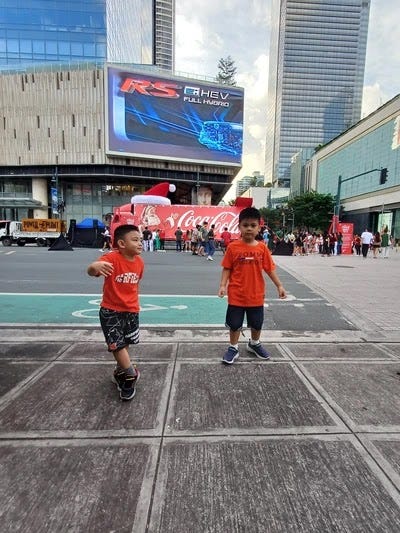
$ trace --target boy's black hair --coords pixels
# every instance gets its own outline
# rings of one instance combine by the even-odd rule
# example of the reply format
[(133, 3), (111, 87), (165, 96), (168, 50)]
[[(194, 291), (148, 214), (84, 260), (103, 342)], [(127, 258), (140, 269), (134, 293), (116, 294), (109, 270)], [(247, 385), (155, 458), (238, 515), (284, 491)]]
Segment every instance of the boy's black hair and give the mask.
[(116, 247), (118, 242), (118, 240), (122, 239), (123, 240), (127, 234), (128, 233), (134, 231), (135, 231), (139, 232), (139, 228), (136, 225), (130, 224), (119, 225), (115, 230), (113, 243), (114, 241), (114, 247)]
[(247, 219), (258, 220), (259, 224), (261, 219), (261, 215), (259, 210), (253, 207), (247, 207), (242, 210), (239, 214), (239, 224), (242, 220)]

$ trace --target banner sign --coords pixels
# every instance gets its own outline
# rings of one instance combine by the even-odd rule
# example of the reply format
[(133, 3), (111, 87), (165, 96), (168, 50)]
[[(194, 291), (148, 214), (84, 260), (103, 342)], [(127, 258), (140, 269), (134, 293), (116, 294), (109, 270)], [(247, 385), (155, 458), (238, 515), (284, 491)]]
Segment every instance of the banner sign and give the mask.
[(342, 233), (343, 240), (342, 249), (342, 254), (346, 255), (352, 255), (352, 247), (354, 228), (354, 223), (340, 222), (338, 216), (334, 215), (328, 230), (329, 233)]
[(136, 224), (142, 232), (146, 226), (152, 231), (162, 228), (165, 232), (166, 239), (175, 239), (175, 232), (178, 227), (185, 233), (187, 230), (191, 230), (198, 225), (202, 225), (204, 221), (208, 221), (208, 229), (214, 224), (215, 226), (214, 232), (217, 239), (218, 239), (226, 226), (231, 234), (233, 240), (239, 238), (240, 234), (238, 226), (238, 219), (241, 208), (233, 206), (207, 206), (185, 205), (169, 205), (171, 206), (135, 204), (134, 209), (134, 215), (127, 211), (123, 211), (117, 208), (114, 215), (111, 229), (113, 234), (114, 226), (122, 224)]
[(136, 157), (241, 166), (243, 135), (243, 110), (244, 92), (242, 88), (211, 84), (195, 80), (128, 70), (106, 66), (107, 90), (107, 143), (106, 152), (113, 155), (128, 155)]
[(52, 214), (54, 215), (58, 215), (58, 193), (57, 188), (53, 187), (51, 189), (51, 202)]
[(352, 255), (352, 247), (354, 228), (354, 223), (339, 222), (338, 227), (338, 232), (342, 233), (343, 239), (342, 250), (342, 254), (347, 255), (345, 254)]

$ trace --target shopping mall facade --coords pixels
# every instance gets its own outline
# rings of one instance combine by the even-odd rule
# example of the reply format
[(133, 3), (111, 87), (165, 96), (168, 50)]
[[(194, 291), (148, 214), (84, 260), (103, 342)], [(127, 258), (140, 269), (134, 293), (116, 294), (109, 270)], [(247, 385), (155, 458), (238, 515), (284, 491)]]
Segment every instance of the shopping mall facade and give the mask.
[[(341, 220), (354, 223), (355, 232), (360, 233), (366, 228), (377, 231), (387, 224), (391, 233), (396, 239), (400, 239), (400, 95), (398, 95), (371, 114), (318, 150), (307, 164), (305, 175), (305, 190), (313, 190), (325, 194), (329, 193), (336, 197), (338, 192), (339, 176), (341, 181), (339, 200)], [(385, 182), (385, 173), (381, 169), (388, 169)]]
[(25, 217), (46, 218), (58, 215), (67, 220), (101, 219), (115, 207), (129, 202), (132, 196), (143, 192), (161, 181), (169, 181), (177, 186), (173, 203), (193, 204), (199, 187), (207, 187), (211, 192), (213, 204), (217, 204), (229, 188), (241, 165), (243, 126), (243, 89), (217, 85), (213, 82), (172, 76), (163, 71), (136, 66), (89, 64), (35, 66), (27, 70), (0, 73), (0, 126), (2, 141), (0, 145), (0, 218), (20, 220)]

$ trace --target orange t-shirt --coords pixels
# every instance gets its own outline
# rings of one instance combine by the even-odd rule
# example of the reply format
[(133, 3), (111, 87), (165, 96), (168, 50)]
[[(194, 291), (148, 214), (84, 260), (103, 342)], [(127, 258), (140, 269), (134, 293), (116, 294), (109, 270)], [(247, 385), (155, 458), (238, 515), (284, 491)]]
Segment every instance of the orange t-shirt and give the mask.
[(139, 282), (143, 275), (144, 269), (144, 263), (141, 257), (137, 256), (131, 261), (127, 259), (118, 251), (113, 251), (101, 257), (97, 260), (111, 263), (114, 267), (113, 273), (104, 279), (103, 292), (101, 307), (121, 312), (139, 312)]
[(269, 250), (263, 242), (259, 241), (253, 246), (245, 243), (240, 239), (230, 243), (227, 248), (226, 252), (221, 263), (222, 267), (229, 269), (230, 271), (228, 286), (228, 304), (243, 307), (249, 307), (262, 306), (264, 303), (265, 291), (265, 283), (263, 271), (268, 273), (273, 271), (276, 267)]

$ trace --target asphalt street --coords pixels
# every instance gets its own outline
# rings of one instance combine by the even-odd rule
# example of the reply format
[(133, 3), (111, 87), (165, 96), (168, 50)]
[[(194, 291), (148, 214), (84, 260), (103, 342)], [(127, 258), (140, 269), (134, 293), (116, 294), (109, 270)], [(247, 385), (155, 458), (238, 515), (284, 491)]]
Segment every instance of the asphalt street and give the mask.
[[(86, 273), (87, 265), (101, 255), (97, 249), (77, 249), (73, 251), (51, 251), (33, 246), (0, 248), (0, 261), (2, 274), (0, 282), (0, 324), (72, 324), (76, 326), (98, 326), (97, 312), (101, 291), (102, 280), (90, 277)], [(212, 262), (188, 253), (178, 253), (169, 251), (165, 253), (143, 253), (146, 267), (145, 274), (140, 286), (142, 311), (141, 322), (144, 326), (166, 325), (178, 327), (198, 326), (223, 327), (225, 320), (226, 301), (216, 297), (220, 278), (222, 253), (217, 251)], [(355, 329), (351, 321), (341, 315), (330, 302), (283, 269), (278, 266), (278, 273), (288, 293), (288, 298), (284, 301), (278, 299), (274, 285), (267, 280), (268, 291), (266, 300), (264, 329), (283, 331), (330, 331)]]
[[(51, 252), (33, 247), (0, 249), (0, 470), (1, 532), (52, 532), (195, 533), (397, 533), (400, 529), (400, 290), (399, 277), (400, 255), (394, 252), (387, 261), (349, 257), (275, 257), (280, 275), (290, 295), (286, 301), (277, 301), (271, 289), (266, 305), (266, 328), (261, 337), (272, 359), (262, 362), (247, 352), (244, 337), (239, 342), (240, 359), (231, 367), (222, 366), (221, 357), (227, 345), (227, 330), (216, 323), (199, 324), (223, 315), (226, 301), (214, 297), (220, 274), (219, 257), (212, 263), (186, 254), (145, 254), (146, 275), (142, 285), (141, 342), (130, 351), (142, 374), (134, 400), (122, 404), (110, 379), (114, 364), (106, 349), (96, 317), (101, 281), (86, 276), (86, 265), (98, 256), (98, 251)], [(145, 326), (143, 322), (152, 315), (159, 322)], [(55, 324), (57, 316), (70, 321)], [(175, 317), (175, 323), (167, 324), (165, 318)]]

